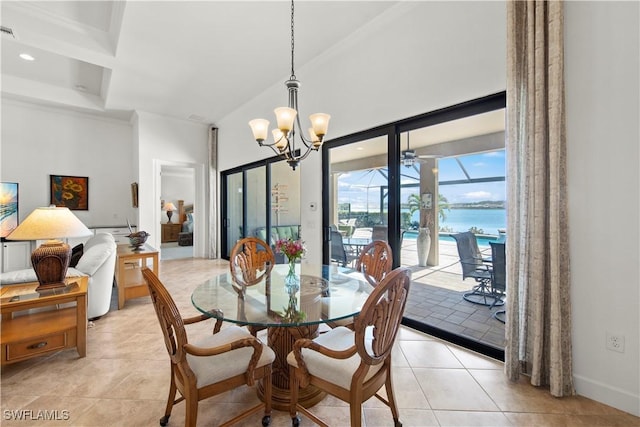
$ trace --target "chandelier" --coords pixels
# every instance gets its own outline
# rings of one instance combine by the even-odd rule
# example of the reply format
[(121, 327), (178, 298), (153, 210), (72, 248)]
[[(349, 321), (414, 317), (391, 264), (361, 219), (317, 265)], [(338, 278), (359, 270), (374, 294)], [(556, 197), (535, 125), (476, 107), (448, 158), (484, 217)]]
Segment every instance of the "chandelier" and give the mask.
[[(273, 142), (266, 142), (269, 131), (269, 121), (265, 119), (254, 119), (249, 122), (254, 137), (260, 146), (270, 147), (276, 154), (284, 158), (293, 169), (313, 151), (319, 151), (327, 131), (330, 115), (322, 113), (317, 113), (310, 115), (311, 126), (308, 130), (308, 139), (303, 135), (298, 112), (298, 90), (301, 84), (296, 78), (294, 68), (294, 0), (291, 4), (291, 75), (285, 83), (288, 91), (288, 107), (280, 107), (275, 109), (277, 128), (272, 131)], [(303, 143), (296, 147), (296, 134)]]

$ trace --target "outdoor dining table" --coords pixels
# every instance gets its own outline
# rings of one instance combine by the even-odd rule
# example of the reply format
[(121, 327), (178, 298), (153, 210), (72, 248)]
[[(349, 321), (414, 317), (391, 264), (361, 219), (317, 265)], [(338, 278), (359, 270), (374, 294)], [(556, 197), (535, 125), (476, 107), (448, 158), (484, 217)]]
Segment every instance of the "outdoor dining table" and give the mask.
[[(276, 357), (272, 367), (273, 371), (272, 382), (273, 387), (272, 402), (274, 409), (289, 411), (290, 394), (289, 389), (289, 369), (286, 358), (297, 338), (316, 338), (321, 324), (358, 315), (372, 288), (360, 273), (352, 269), (333, 265), (316, 265), (303, 263), (295, 265), (295, 272), (291, 275), (288, 264), (276, 264), (269, 275), (257, 285), (240, 287), (233, 279), (230, 272), (218, 275), (197, 286), (192, 293), (192, 303), (201, 313), (232, 323), (254, 327), (258, 329), (266, 328), (268, 345), (275, 351)], [(299, 403), (306, 407), (313, 406), (324, 398), (325, 393), (310, 385), (299, 391)], [(259, 383), (258, 395), (262, 398), (264, 391)]]

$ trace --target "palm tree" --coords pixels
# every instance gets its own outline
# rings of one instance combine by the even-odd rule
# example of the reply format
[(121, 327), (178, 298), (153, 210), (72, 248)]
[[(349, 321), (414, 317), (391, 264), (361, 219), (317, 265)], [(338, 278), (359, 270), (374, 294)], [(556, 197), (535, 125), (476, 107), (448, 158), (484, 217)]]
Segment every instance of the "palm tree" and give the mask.
[(440, 194), (439, 195), (438, 206), (438, 210), (439, 218), (441, 222), (445, 222), (446, 216), (445, 210), (450, 212), (450, 207), (449, 203), (447, 199), (444, 195)]
[[(438, 196), (438, 212), (439, 220), (443, 223), (446, 219), (446, 211), (450, 211), (450, 205), (447, 198), (444, 195), (440, 194)], [(414, 212), (418, 211), (421, 207), (421, 200), (419, 194), (412, 194), (408, 197), (407, 204), (409, 211), (411, 217)]]

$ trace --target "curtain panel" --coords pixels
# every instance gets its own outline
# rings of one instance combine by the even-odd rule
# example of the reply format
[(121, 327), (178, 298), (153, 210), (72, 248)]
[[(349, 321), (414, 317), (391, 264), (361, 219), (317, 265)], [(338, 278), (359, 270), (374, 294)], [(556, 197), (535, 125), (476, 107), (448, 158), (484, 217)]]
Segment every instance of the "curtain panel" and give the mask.
[(205, 255), (208, 259), (214, 259), (218, 258), (217, 250), (218, 226), (218, 166), (217, 162), (218, 156), (218, 128), (212, 126), (209, 130), (208, 147), (207, 183), (208, 211), (208, 235), (206, 240)]
[(521, 373), (530, 374), (533, 386), (548, 385), (553, 396), (574, 395), (572, 375), (571, 319), (567, 205), (563, 38), (563, 4), (558, 1), (510, 1), (507, 5), (507, 182), (508, 218), (507, 279), (508, 284), (505, 362), (505, 372), (510, 379), (517, 380)]

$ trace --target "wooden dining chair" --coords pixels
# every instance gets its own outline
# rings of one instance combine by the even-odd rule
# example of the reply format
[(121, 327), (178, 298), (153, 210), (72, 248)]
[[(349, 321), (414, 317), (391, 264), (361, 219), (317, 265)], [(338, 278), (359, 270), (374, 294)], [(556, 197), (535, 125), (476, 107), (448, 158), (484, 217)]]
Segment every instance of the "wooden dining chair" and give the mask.
[(386, 241), (380, 240), (374, 240), (362, 249), (356, 263), (356, 270), (362, 273), (367, 281), (374, 287), (383, 280), (386, 275), (392, 270), (393, 256), (391, 247)]
[[(363, 248), (356, 262), (355, 269), (362, 273), (367, 282), (373, 287), (377, 286), (392, 269), (393, 256), (392, 255), (392, 250), (388, 243), (379, 239), (370, 243)], [(334, 328), (339, 326), (343, 326), (352, 329), (354, 328), (354, 317), (350, 317), (337, 320), (327, 323), (330, 327)]]
[[(300, 422), (297, 412), (299, 411), (319, 425), (328, 427), (328, 425), (307, 409), (298, 404), (299, 389), (312, 385), (350, 404), (350, 427), (361, 427), (362, 403), (374, 396), (390, 407), (395, 427), (401, 426), (398, 409), (395, 400), (391, 375), (392, 366), (391, 357), (393, 347), (407, 301), (410, 284), (410, 270), (406, 268), (397, 268), (388, 274), (372, 291), (355, 321), (355, 331), (340, 326), (312, 340), (304, 338), (296, 340), (292, 350), (287, 357), (287, 361), (290, 366), (290, 393), (291, 397), (290, 412), (293, 427), (298, 426)], [(385, 385), (387, 400), (377, 393)]]
[[(237, 290), (241, 299), (247, 287), (255, 285), (263, 281), (271, 272), (275, 263), (275, 256), (273, 251), (269, 245), (262, 239), (255, 237), (247, 237), (239, 240), (232, 249), (230, 255), (229, 262), (231, 277), (233, 281), (237, 286)], [(246, 325), (252, 335), (256, 336), (257, 332), (267, 328), (250, 325)]]
[[(272, 387), (271, 383), (272, 363), (275, 358), (274, 351), (243, 329), (232, 325), (221, 329), (221, 320), (216, 321), (212, 335), (203, 336), (190, 342), (184, 326), (211, 319), (205, 314), (185, 319), (182, 318), (170, 294), (152, 270), (144, 267), (142, 273), (149, 289), (151, 298), (164, 336), (164, 341), (171, 361), (171, 380), (165, 414), (160, 420), (160, 426), (167, 426), (174, 404), (185, 401), (185, 427), (192, 427), (196, 426), (199, 401), (225, 392), (243, 385), (253, 386), (256, 380), (262, 380), (264, 389), (264, 403), (260, 403), (221, 425), (229, 426), (264, 408), (262, 426), (269, 426), (271, 419), (271, 399)], [(176, 400), (176, 390), (182, 396)]]
[(256, 237), (247, 237), (239, 240), (232, 249), (230, 255), (230, 269), (233, 281), (241, 286), (251, 286), (261, 282), (271, 271), (275, 263), (275, 256), (270, 246), (264, 241)]

